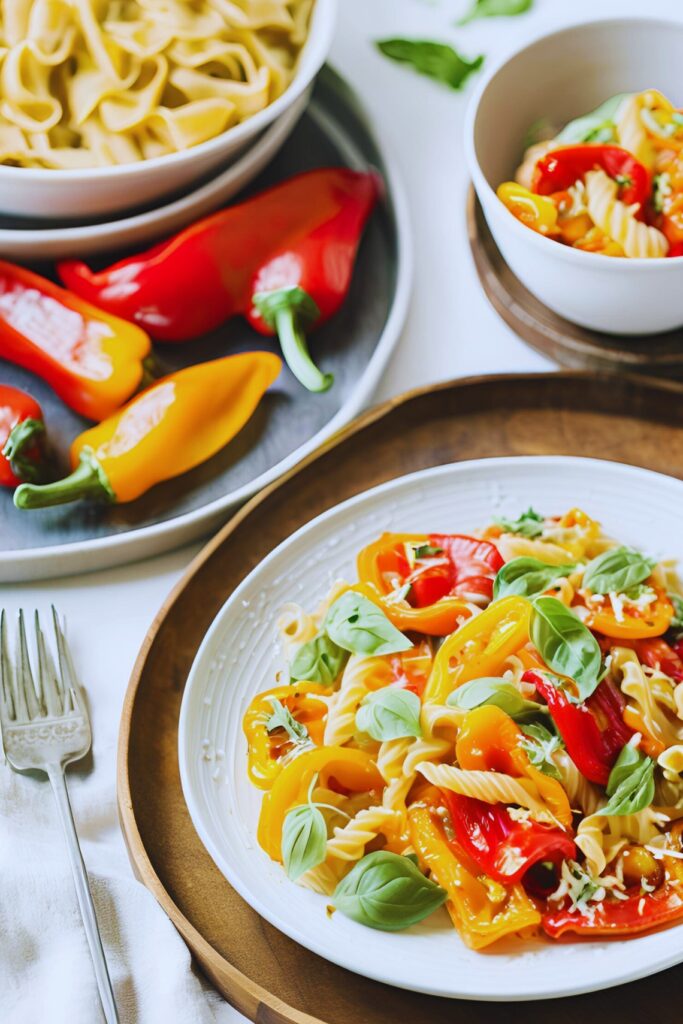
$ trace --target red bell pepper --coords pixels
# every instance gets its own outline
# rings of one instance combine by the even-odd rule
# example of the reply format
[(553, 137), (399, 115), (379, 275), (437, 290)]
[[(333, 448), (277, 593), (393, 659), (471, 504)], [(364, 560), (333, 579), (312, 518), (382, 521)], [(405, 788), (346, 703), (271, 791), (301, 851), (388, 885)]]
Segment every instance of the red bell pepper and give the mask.
[(260, 334), (279, 336), (285, 358), (297, 378), (312, 391), (327, 390), (333, 379), (317, 370), (309, 355), (302, 327), (322, 324), (338, 311), (347, 293), (362, 232), (381, 190), (377, 174), (356, 172), (345, 168), (325, 168), (301, 174), (243, 202), (201, 220), (170, 239), (96, 273), (79, 260), (59, 263), (58, 273), (68, 288), (108, 311), (140, 324), (157, 340), (171, 342), (184, 341), (213, 330), (229, 318), (241, 313)]
[(563, 860), (576, 857), (576, 847), (570, 836), (564, 831), (532, 820), (514, 821), (505, 805), (489, 803), (448, 791), (442, 791), (458, 843), (490, 878), (507, 885), (520, 881), (534, 865), (547, 862), (557, 867)]
[(643, 894), (639, 891), (623, 900), (607, 899), (600, 903), (591, 904), (589, 914), (584, 914), (568, 906), (548, 912), (543, 916), (542, 925), (546, 933), (553, 938), (558, 938), (569, 931), (590, 936), (634, 934), (683, 918), (683, 889), (667, 883), (659, 891)]
[(636, 641), (634, 645), (639, 660), (646, 665), (653, 668), (657, 668), (678, 682), (683, 681), (683, 643), (677, 641), (672, 647), (664, 640), (660, 638), (649, 638)]
[[(587, 704), (574, 704), (567, 695), (538, 672), (531, 670), (524, 673), (523, 682), (532, 683), (546, 702), (554, 722), (565, 744), (569, 756), (585, 778), (606, 787), (613, 764), (619, 752), (634, 734), (621, 718), (623, 704), (606, 680), (602, 680)], [(601, 729), (599, 722), (601, 717), (606, 727)]]
[(24, 481), (37, 481), (42, 478), (44, 469), (44, 444), (45, 426), (40, 406), (32, 397), (18, 389), (5, 385), (0, 385), (0, 486), (15, 487)]
[(421, 607), (434, 602), (447, 594), (463, 595), (468, 594), (481, 595), (491, 600), (495, 575), (505, 562), (495, 545), (488, 541), (481, 540), (464, 535), (452, 535), (430, 534), (429, 543), (433, 548), (441, 548), (450, 565), (441, 568), (441, 589), (448, 584), (448, 588), (439, 590), (435, 583), (437, 577), (433, 575), (429, 583), (422, 587), (424, 600), (420, 600), (421, 592), (418, 579), (414, 579), (411, 602)]
[(547, 195), (566, 190), (584, 177), (588, 171), (600, 168), (620, 184), (619, 199), (628, 205), (637, 204), (643, 209), (650, 193), (651, 182), (648, 170), (628, 151), (616, 145), (581, 144), (574, 146), (563, 147), (546, 153), (536, 164), (532, 181), (532, 191), (538, 194)]

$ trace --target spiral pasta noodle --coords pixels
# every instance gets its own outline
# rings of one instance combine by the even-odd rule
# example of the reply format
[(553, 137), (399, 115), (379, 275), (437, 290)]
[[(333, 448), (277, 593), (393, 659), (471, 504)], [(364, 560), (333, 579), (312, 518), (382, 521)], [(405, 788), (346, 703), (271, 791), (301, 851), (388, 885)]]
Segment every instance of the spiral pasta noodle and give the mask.
[(628, 257), (637, 258), (665, 256), (669, 248), (667, 238), (656, 228), (636, 219), (633, 210), (617, 199), (618, 184), (601, 169), (587, 172), (586, 179), (586, 190), (588, 211), (594, 223), (612, 239), (620, 244)]

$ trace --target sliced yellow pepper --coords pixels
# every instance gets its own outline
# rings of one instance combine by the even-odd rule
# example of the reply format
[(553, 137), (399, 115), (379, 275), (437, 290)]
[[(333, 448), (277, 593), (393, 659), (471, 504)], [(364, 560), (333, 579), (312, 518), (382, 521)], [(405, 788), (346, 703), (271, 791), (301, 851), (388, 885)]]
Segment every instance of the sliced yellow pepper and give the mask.
[(545, 196), (535, 194), (523, 186), (515, 182), (505, 182), (498, 187), (497, 192), (498, 197), (516, 218), (528, 227), (544, 235), (553, 236), (558, 234), (558, 212), (553, 200)]
[(486, 610), (467, 622), (443, 643), (435, 658), (434, 665), (425, 693), (425, 700), (442, 703), (455, 688), (470, 680), (482, 677), (499, 675), (506, 659), (529, 641), (529, 628), (532, 604), (525, 598), (514, 595), (492, 602)]
[(448, 894), (447, 908), (456, 929), (466, 944), (473, 949), (481, 949), (507, 935), (536, 927), (541, 922), (541, 915), (520, 883), (506, 888), (486, 876), (463, 851), (457, 852), (455, 844), (446, 839), (443, 821), (435, 812), (436, 808), (424, 802), (410, 806), (408, 812), (410, 839), (421, 866)]
[(319, 774), (319, 785), (329, 789), (330, 781), (348, 791), (359, 792), (381, 791), (385, 783), (372, 757), (363, 750), (338, 746), (326, 746), (302, 753), (282, 770), (263, 799), (257, 834), (259, 844), (272, 859), (282, 861), (281, 845), (282, 829), (286, 814), (294, 806), (305, 801), (311, 782)]
[(325, 701), (317, 700), (316, 696), (330, 693), (329, 688), (317, 683), (301, 683), (283, 685), (257, 695), (251, 703), (243, 719), (243, 728), (248, 744), (248, 774), (253, 784), (262, 789), (269, 789), (281, 771), (288, 755), (292, 754), (292, 742), (287, 736), (276, 738), (267, 730), (267, 724), (273, 713), (273, 701), (277, 700), (307, 729), (311, 742), (319, 746), (322, 744), (328, 707)]

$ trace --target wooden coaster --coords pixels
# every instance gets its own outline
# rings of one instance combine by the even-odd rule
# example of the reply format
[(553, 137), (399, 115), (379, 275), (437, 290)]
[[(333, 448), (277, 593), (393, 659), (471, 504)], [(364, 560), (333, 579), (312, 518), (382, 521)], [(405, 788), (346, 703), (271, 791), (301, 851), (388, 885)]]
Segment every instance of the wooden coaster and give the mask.
[[(258, 1024), (508, 1024), (523, 1019), (526, 1024), (618, 1024), (642, 1020), (673, 1021), (672, 996), (683, 977), (683, 965), (624, 987), (563, 1000), (512, 1004), (451, 1001), (392, 988), (351, 973), (311, 953), (271, 926), (238, 896), (219, 871), (194, 831), (182, 794), (178, 765), (178, 718), (182, 694), (192, 661), (217, 611), (249, 571), (283, 540), (318, 514), (361, 491), (402, 474), (460, 460), (508, 455), (582, 455), (629, 463), (683, 478), (683, 387), (625, 376), (567, 373), (502, 375), (461, 380), (418, 390), (371, 410), (243, 508), (199, 555), (159, 612), (144, 642), (124, 702), (119, 745), (118, 796), (123, 831), (136, 874), (153, 893), (191, 949), (201, 968), (229, 1001)], [(623, 942), (624, 961), (636, 955), (633, 945)]]
[(554, 313), (531, 294), (510, 270), (494, 240), (473, 186), (468, 193), (467, 208), (468, 235), (477, 271), (486, 295), (498, 313), (523, 341), (564, 367), (615, 373), (624, 372), (637, 373), (669, 379), (683, 377), (683, 329), (660, 334), (632, 337), (611, 336), (580, 327)]

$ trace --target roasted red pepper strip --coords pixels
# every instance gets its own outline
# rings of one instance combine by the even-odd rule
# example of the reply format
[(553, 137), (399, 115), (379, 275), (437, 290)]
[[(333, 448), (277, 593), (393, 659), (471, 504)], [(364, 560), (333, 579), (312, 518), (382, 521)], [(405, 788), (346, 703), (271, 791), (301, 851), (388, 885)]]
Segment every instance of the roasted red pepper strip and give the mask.
[(584, 144), (559, 148), (544, 155), (536, 164), (532, 182), (532, 191), (538, 194), (546, 195), (565, 190), (583, 178), (588, 171), (599, 168), (620, 183), (619, 199), (628, 205), (636, 203), (643, 209), (650, 192), (650, 176), (648, 170), (628, 151), (618, 146)]
[(160, 341), (185, 341), (214, 329), (229, 318), (242, 313), (261, 334), (279, 335), (286, 360), (295, 374), (310, 390), (325, 390), (333, 380), (319, 372), (309, 357), (302, 326), (322, 323), (337, 312), (347, 294), (362, 230), (381, 190), (377, 174), (356, 172), (345, 168), (325, 168), (301, 174), (243, 202), (201, 220), (160, 245), (94, 273), (81, 261), (65, 261), (57, 266), (61, 279), (71, 290), (107, 310), (141, 325)]
[(23, 481), (37, 481), (42, 478), (44, 467), (44, 449), (43, 445), (45, 430), (42, 411), (39, 405), (32, 397), (18, 389), (5, 385), (0, 385), (0, 486), (15, 487)]
[(568, 908), (551, 911), (543, 916), (543, 930), (554, 939), (568, 932), (594, 935), (614, 935), (635, 934), (683, 918), (683, 886), (677, 887), (666, 885), (656, 892), (643, 894), (639, 892), (623, 900), (606, 900), (591, 906), (590, 917)]
[(111, 415), (136, 391), (143, 377), (143, 361), (150, 351), (150, 338), (138, 327), (99, 310), (48, 280), (13, 264), (0, 262), (0, 357), (25, 368), (47, 381), (62, 400), (77, 413), (89, 419), (99, 421)]
[[(584, 777), (593, 782), (605, 786), (608, 781), (611, 768), (619, 751), (634, 733), (622, 720), (616, 709), (618, 703), (613, 694), (605, 691), (591, 707), (571, 702), (567, 695), (538, 672), (532, 670), (524, 673), (522, 681), (535, 685), (538, 692), (546, 702), (571, 759)], [(601, 730), (593, 708), (603, 716), (608, 727)], [(603, 687), (604, 679), (598, 688)]]
[(495, 576), (505, 562), (493, 543), (463, 535), (452, 535), (430, 534), (429, 539), (430, 545), (443, 549), (451, 564), (453, 579), (450, 593), (459, 595), (472, 594), (492, 598)]
[(661, 638), (650, 638), (636, 641), (634, 647), (640, 661), (649, 667), (657, 668), (678, 682), (683, 681), (683, 652), (677, 648), (682, 645), (678, 641), (673, 647)]
[(513, 884), (522, 879), (535, 864), (548, 861), (557, 867), (563, 860), (576, 857), (576, 845), (566, 832), (534, 821), (514, 821), (505, 805), (492, 804), (448, 791), (442, 791), (458, 842), (466, 852), (490, 878), (505, 884)]

